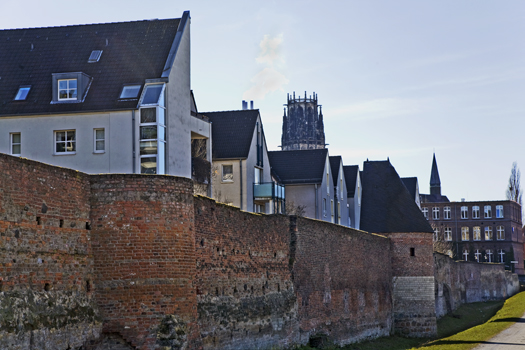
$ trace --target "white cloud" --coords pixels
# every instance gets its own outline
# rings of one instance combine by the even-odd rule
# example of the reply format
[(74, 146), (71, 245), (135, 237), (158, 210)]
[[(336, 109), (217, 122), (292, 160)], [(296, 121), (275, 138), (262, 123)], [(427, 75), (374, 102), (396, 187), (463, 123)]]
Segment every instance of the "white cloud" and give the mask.
[(282, 34), (272, 37), (265, 35), (259, 45), (261, 50), (256, 60), (257, 63), (267, 66), (264, 68), (251, 79), (251, 81), (254, 85), (243, 93), (243, 99), (248, 100), (262, 100), (269, 93), (279, 90), (284, 91), (284, 86), (290, 82), (285, 76), (285, 75), (277, 70), (275, 66), (282, 66), (285, 62), (281, 49), (284, 39)]

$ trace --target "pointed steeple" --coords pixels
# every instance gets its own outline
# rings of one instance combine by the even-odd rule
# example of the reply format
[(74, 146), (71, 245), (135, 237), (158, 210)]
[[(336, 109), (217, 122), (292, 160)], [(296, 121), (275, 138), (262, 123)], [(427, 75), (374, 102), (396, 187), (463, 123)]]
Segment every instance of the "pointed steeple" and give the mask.
[(430, 181), (430, 194), (433, 195), (441, 196), (441, 186), (439, 174), (436, 160), (435, 153), (434, 152), (433, 159)]

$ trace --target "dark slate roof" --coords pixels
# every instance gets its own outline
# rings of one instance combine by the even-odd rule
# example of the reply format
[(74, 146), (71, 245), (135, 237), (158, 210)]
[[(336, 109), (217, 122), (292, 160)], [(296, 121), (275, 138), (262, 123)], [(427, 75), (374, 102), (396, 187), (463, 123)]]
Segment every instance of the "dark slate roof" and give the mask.
[[(0, 116), (20, 114), (39, 114), (104, 110), (130, 109), (137, 107), (137, 100), (117, 101), (124, 84), (144, 84), (145, 79), (161, 78), (166, 63), (181, 19), (166, 19), (129, 22), (24, 29), (0, 30)], [(84, 103), (65, 103), (49, 104), (52, 100), (52, 73), (82, 72), (93, 78)], [(25, 101), (13, 101), (20, 85), (31, 85), (31, 89)], [(87, 63), (92, 50), (104, 50), (97, 63)]]
[(212, 158), (217, 159), (247, 158), (253, 137), (257, 119), (259, 115), (259, 109), (245, 110), (214, 112), (201, 112), (204, 116), (208, 117), (212, 124), (212, 147), (213, 151)]
[(340, 156), (329, 156), (330, 165), (331, 169), (334, 186), (338, 183), (338, 177), (339, 173), (340, 165), (342, 162), (342, 157)]
[(374, 233), (413, 232), (433, 232), (432, 228), (425, 218), (401, 180), (393, 166), (388, 161), (365, 161), (361, 181), (363, 189), (362, 196), (361, 219), (360, 229)]
[(347, 197), (350, 198), (354, 197), (355, 193), (356, 184), (357, 178), (357, 174), (359, 170), (359, 166), (358, 165), (355, 165), (351, 166), (343, 166), (343, 170), (345, 178), (345, 180), (347, 188)]
[(418, 177), (409, 177), (405, 178), (401, 178), (405, 186), (414, 200), (415, 200), (416, 196), (417, 178)]
[(328, 149), (316, 149), (314, 150), (301, 150), (279, 151), (274, 151), (268, 152), (269, 160), (272, 169), (279, 177), (283, 184), (309, 184), (322, 183), (325, 170), (326, 158), (328, 153)]
[(447, 196), (443, 195), (433, 194), (420, 194), (420, 202), (423, 203), (439, 203), (450, 202), (450, 201)]

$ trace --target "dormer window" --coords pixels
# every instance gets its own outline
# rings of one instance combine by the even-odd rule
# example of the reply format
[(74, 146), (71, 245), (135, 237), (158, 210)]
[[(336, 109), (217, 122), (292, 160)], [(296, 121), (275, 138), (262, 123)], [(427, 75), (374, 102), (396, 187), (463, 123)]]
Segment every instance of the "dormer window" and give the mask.
[(29, 86), (20, 86), (20, 87), (14, 99), (19, 101), (26, 100), (26, 99), (31, 87)]
[(58, 80), (58, 100), (76, 100), (77, 98), (77, 79), (67, 79), (63, 80)]
[(141, 105), (152, 105), (163, 104), (163, 103), (159, 101), (164, 88), (164, 84), (152, 84), (150, 85), (146, 85), (145, 91), (142, 98)]
[(92, 78), (81, 72), (76, 72), (74, 73), (56, 73), (52, 75), (52, 85), (53, 99), (51, 103), (76, 103), (83, 102), (89, 89)]
[(137, 98), (140, 91), (141, 85), (128, 85), (123, 87), (122, 91), (119, 98), (122, 99), (133, 99)]

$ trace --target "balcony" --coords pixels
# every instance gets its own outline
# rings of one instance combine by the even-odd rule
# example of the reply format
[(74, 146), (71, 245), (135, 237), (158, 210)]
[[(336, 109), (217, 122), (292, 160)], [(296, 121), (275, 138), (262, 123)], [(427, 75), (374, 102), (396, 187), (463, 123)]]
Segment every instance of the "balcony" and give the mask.
[(254, 200), (285, 200), (285, 190), (284, 186), (277, 184), (273, 182), (263, 183), (254, 184)]

